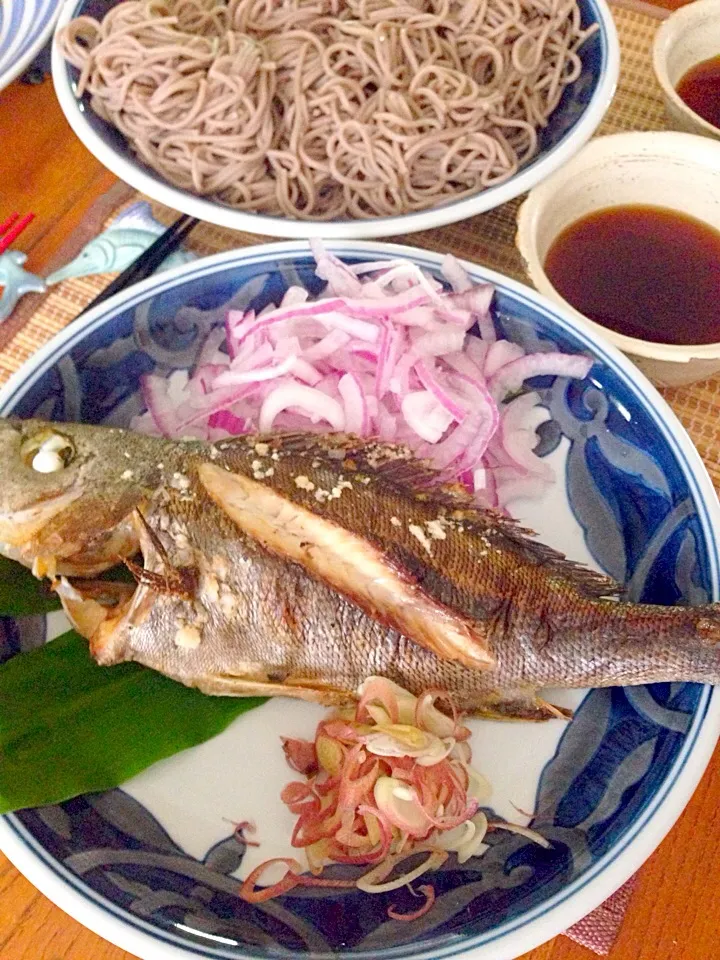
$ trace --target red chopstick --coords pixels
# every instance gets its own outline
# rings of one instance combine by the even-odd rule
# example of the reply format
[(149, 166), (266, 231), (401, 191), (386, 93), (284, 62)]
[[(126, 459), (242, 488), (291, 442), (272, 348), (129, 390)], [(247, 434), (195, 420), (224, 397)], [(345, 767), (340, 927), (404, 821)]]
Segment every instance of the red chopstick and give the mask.
[(0, 236), (4, 235), (7, 230), (12, 226), (14, 222), (18, 219), (19, 215), (16, 211), (0, 225)]
[(19, 214), (15, 212), (0, 225), (0, 253), (3, 253), (17, 238), (32, 221), (35, 217), (35, 213), (30, 213), (19, 219)]

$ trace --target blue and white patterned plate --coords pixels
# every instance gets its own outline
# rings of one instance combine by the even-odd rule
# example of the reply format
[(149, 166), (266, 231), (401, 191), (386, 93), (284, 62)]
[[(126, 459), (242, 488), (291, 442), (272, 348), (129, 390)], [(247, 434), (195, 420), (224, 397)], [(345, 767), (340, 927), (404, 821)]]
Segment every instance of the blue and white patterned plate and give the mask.
[[(265, 904), (249, 905), (237, 897), (239, 882), (260, 860), (288, 854), (292, 820), (278, 798), (290, 775), (279, 745), (279, 734), (310, 736), (323, 711), (314, 705), (277, 699), (240, 718), (217, 739), (157, 765), (116, 790), (0, 819), (0, 847), (40, 890), (90, 928), (145, 960), (351, 957), (360, 960), (435, 960), (471, 951), (474, 960), (508, 960), (562, 931), (600, 903), (636, 870), (672, 826), (702, 774), (720, 730), (720, 698), (713, 688), (676, 683), (637, 688), (551, 694), (554, 700), (578, 708), (573, 722), (552, 721), (543, 725), (473, 722), (474, 757), (493, 785), (492, 809), (500, 816), (526, 823), (516, 809), (533, 811), (532, 824), (554, 843), (546, 852), (519, 836), (494, 831), (487, 854), (460, 866), (452, 859), (433, 879), (438, 899), (429, 914), (412, 924), (388, 920), (386, 897), (302, 888)], [(626, 582), (633, 598), (667, 603), (717, 600), (719, 555), (713, 532), (720, 524), (717, 500), (696, 451), (667, 405), (629, 361), (533, 291), (482, 268), (467, 265), (474, 278), (496, 283), (495, 320), (509, 337), (530, 347), (589, 352), (597, 360), (586, 382), (539, 381), (550, 419), (541, 432), (541, 451), (556, 466), (560, 480), (542, 503), (516, 501), (514, 511), (552, 544)], [(0, 412), (125, 425), (140, 406), (138, 377), (149, 370), (167, 371), (191, 365), (205, 330), (220, 321), (228, 306), (261, 308), (294, 282), (318, 289), (306, 243), (286, 243), (234, 251), (179, 267), (120, 294), (62, 333), (28, 363), (0, 395)], [(61, 628), (54, 617), (2, 621), (1, 659), (46, 640)], [(335, 243), (330, 249), (349, 260), (405, 256), (436, 273), (439, 255), (385, 244)], [(233, 836), (232, 822), (255, 820), (260, 848), (247, 847)]]
[(49, 39), (60, 12), (62, 0), (0, 0), (0, 90), (7, 86), (28, 67)]

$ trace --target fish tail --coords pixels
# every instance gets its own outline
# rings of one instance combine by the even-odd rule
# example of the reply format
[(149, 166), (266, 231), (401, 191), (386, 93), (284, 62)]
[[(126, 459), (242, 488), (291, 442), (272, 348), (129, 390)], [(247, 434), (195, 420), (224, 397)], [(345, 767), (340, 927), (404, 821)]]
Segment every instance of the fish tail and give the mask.
[(570, 667), (573, 683), (557, 680), (563, 685), (609, 686), (679, 681), (720, 684), (720, 603), (696, 607), (678, 606), (670, 607), (641, 604), (630, 604), (596, 601), (594, 622), (588, 623), (584, 631), (575, 634), (573, 646), (578, 667)]

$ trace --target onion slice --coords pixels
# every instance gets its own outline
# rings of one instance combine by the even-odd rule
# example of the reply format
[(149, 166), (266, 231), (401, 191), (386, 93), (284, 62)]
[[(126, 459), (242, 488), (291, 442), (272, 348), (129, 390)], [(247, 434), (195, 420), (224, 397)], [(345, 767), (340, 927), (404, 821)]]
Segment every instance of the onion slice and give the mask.
[[(526, 354), (520, 346), (497, 337), (491, 311), (494, 290), (490, 284), (475, 283), (454, 257), (445, 257), (440, 270), (450, 289), (409, 260), (397, 259), (348, 265), (313, 240), (317, 276), (328, 283), (321, 296), (313, 300), (302, 286), (289, 286), (278, 305), (270, 303), (261, 310), (229, 310), (223, 326), (207, 334), (191, 374), (177, 370), (166, 379), (152, 372), (143, 378), (142, 391), (148, 412), (133, 419), (133, 429), (173, 437), (191, 435), (213, 442), (227, 435), (257, 432), (345, 431), (367, 438), (406, 444), (419, 456), (427, 458), (446, 481), (461, 483), (481, 505), (501, 506), (515, 495), (543, 496), (553, 476), (535, 454), (534, 424), (514, 421), (515, 413), (501, 416), (507, 396), (518, 391), (528, 377), (543, 375), (585, 377), (592, 360), (554, 352)], [(480, 337), (467, 332), (476, 324)]]
[[(355, 887), (368, 894), (379, 895), (390, 893), (441, 867), (452, 853), (461, 864), (486, 852), (485, 835), (489, 828), (512, 830), (549, 846), (534, 830), (501, 822), (490, 824), (479, 803), (490, 798), (489, 784), (473, 766), (469, 735), (450, 696), (443, 690), (428, 690), (416, 696), (386, 678), (370, 677), (361, 685), (357, 707), (341, 709), (319, 723), (314, 741), (281, 738), (289, 766), (305, 775), (306, 781), (292, 781), (282, 790), (281, 799), (297, 819), (291, 838), (293, 847), (306, 850), (309, 876), (293, 858), (277, 858), (255, 868), (241, 887), (241, 897), (255, 904), (289, 892), (296, 886)], [(323, 868), (331, 863), (370, 867), (354, 881), (337, 881), (322, 876)], [(420, 888), (426, 902), (416, 911), (401, 915), (391, 904), (387, 911), (390, 918), (409, 921), (424, 915), (434, 903), (434, 888), (429, 884)], [(287, 868), (281, 879), (265, 887), (258, 886), (267, 866), (280, 863)], [(448, 704), (448, 713), (441, 713), (436, 703)]]
[(399, 863), (403, 862), (410, 854), (404, 853), (398, 858), (389, 858), (380, 865), (367, 873), (357, 881), (357, 888), (367, 893), (383, 893), (392, 891), (411, 883), (428, 871), (436, 869), (444, 864), (448, 856), (446, 851), (431, 849), (425, 851), (428, 855), (424, 861), (413, 869), (392, 880), (382, 882), (381, 878), (387, 876), (395, 867)]

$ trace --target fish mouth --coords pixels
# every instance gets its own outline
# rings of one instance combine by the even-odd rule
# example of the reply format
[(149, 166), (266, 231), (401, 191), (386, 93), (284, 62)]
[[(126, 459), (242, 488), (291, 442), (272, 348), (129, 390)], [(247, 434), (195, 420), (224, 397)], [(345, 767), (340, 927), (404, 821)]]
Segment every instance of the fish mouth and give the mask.
[[(122, 525), (110, 534), (110, 543), (116, 533), (127, 546), (133, 546), (123, 554), (114, 553), (114, 563), (123, 558), (136, 583), (109, 581), (69, 581), (63, 576), (54, 585), (68, 617), (77, 631), (89, 641), (91, 654), (101, 665), (110, 665), (126, 660), (130, 631), (140, 626), (149, 614), (158, 597), (164, 596), (192, 603), (197, 589), (196, 571), (191, 568), (179, 568), (172, 564), (160, 538), (146, 518), (142, 508), (136, 508)], [(141, 564), (129, 558), (142, 557)], [(107, 553), (108, 546), (106, 542), (103, 546)], [(107, 562), (101, 569), (107, 569)]]
[(89, 542), (70, 540), (56, 534), (43, 537), (42, 532), (48, 523), (65, 510), (80, 494), (69, 493), (60, 496), (44, 505), (8, 514), (0, 514), (0, 554), (18, 562), (31, 569), (36, 577), (53, 579), (57, 576), (74, 577), (94, 577), (114, 566), (120, 561), (138, 553), (138, 538), (134, 526), (128, 518)]
[(51, 498), (22, 509), (0, 512), (0, 541), (8, 546), (22, 549), (30, 546), (32, 540), (36, 538), (47, 524), (80, 497), (82, 493), (81, 489), (71, 489)]
[(70, 580), (62, 576), (53, 582), (53, 587), (73, 628), (88, 641), (91, 655), (101, 665), (107, 666), (123, 662), (126, 658), (129, 631), (142, 622), (150, 611), (155, 599), (150, 589), (140, 584), (115, 581)]
[(114, 632), (127, 613), (137, 590), (136, 586), (130, 583), (106, 581), (90, 581), (79, 584), (72, 583), (63, 576), (53, 585), (61, 601), (66, 614), (72, 625), (81, 636), (94, 641), (96, 637)]

